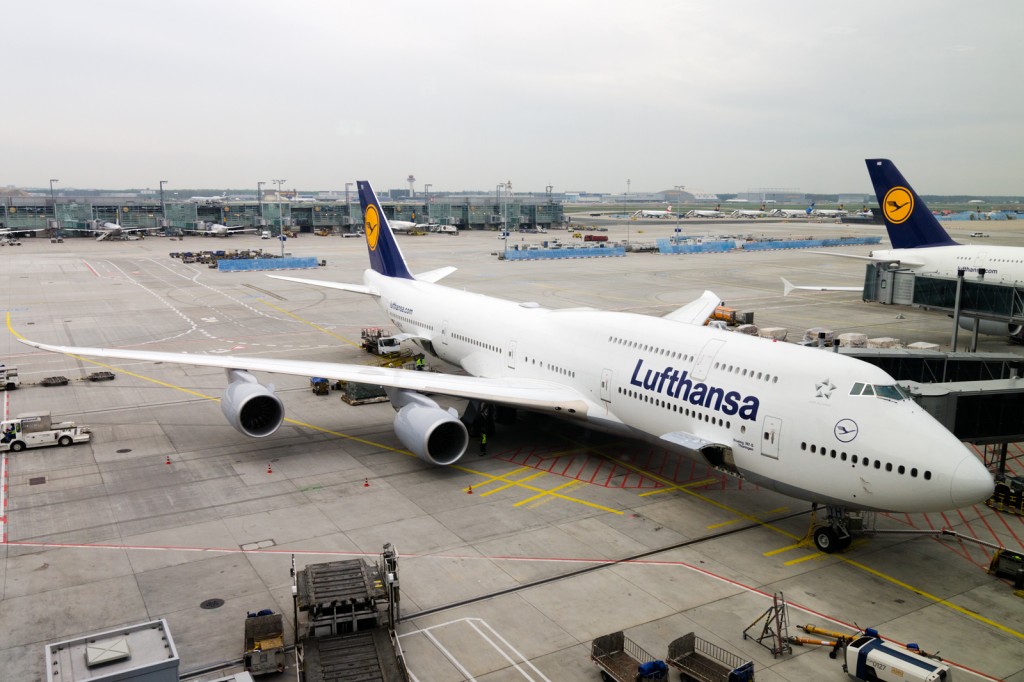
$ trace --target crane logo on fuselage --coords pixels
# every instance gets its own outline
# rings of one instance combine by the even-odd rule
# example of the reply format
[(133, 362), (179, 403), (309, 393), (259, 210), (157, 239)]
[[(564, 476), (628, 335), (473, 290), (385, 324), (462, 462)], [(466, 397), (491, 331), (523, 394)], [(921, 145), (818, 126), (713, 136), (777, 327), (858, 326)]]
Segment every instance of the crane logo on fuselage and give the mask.
[(837, 439), (844, 443), (848, 443), (855, 439), (859, 432), (859, 427), (852, 419), (846, 418), (836, 423), (834, 427), (834, 434)]
[(377, 246), (380, 230), (380, 218), (376, 206), (371, 204), (366, 207), (364, 225), (365, 236), (368, 247), (371, 251), (375, 251)]
[(670, 365), (662, 370), (643, 369), (644, 360), (638, 360), (629, 383), (650, 392), (690, 403), (692, 405), (714, 410), (730, 416), (736, 415), (745, 420), (756, 421), (759, 407), (759, 399), (754, 396), (744, 396), (736, 391), (730, 391), (690, 379), (686, 370), (680, 371)]

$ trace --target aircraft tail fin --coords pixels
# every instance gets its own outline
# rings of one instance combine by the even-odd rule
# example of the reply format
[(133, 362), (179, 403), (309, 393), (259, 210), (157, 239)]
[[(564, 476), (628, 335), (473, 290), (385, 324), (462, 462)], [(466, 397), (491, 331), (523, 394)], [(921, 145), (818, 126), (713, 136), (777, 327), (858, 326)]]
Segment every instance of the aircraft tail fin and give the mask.
[(357, 186), (364, 219), (364, 231), (371, 267), (377, 272), (389, 277), (415, 279), (408, 269), (387, 219), (371, 186), (368, 181), (358, 181)]
[(892, 162), (887, 159), (866, 159), (866, 163), (893, 248), (897, 249), (957, 245), (935, 217)]

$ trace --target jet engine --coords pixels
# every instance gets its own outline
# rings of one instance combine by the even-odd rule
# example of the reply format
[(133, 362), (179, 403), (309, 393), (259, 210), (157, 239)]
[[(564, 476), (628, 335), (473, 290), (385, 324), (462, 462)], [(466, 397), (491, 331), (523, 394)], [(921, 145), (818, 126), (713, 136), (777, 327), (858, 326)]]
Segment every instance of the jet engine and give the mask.
[(977, 318), (961, 315), (959, 319), (959, 328), (973, 332), (975, 323), (977, 322), (979, 334), (992, 336), (1007, 336), (1015, 338), (1021, 338), (1021, 334), (1024, 330), (1024, 326), (1017, 324)]
[(465, 452), (469, 443), (468, 431), (458, 417), (458, 413), (453, 409), (445, 410), (432, 400), (418, 393), (401, 390), (388, 390), (389, 397), (397, 412), (394, 422), (394, 431), (403, 445), (421, 459), (435, 465), (450, 465), (459, 460)]
[(229, 384), (221, 400), (222, 411), (229, 423), (239, 432), (252, 437), (264, 437), (273, 434), (284, 421), (284, 408), (282, 402), (274, 393), (274, 385), (264, 386), (258, 383), (257, 379), (247, 371), (235, 369), (227, 370)]

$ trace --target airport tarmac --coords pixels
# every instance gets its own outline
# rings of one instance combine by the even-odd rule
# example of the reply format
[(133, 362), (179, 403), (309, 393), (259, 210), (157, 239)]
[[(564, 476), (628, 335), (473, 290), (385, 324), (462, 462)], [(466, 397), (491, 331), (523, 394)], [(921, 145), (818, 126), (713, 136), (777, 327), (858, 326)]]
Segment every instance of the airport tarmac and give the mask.
[[(0, 306), (8, 312), (8, 332), (0, 336), (0, 361), (19, 366), (25, 386), (1, 397), (9, 414), (40, 410), (93, 427), (90, 444), (9, 453), (5, 459), (4, 545), (0, 546), (0, 680), (45, 680), (44, 644), (132, 623), (167, 618), (186, 674), (240, 659), (245, 612), (268, 608), (285, 613), (287, 644), (291, 644), (291, 555), (304, 564), (375, 555), (389, 542), (401, 553), (400, 639), (412, 675), (418, 682), (599, 679), (589, 656), (591, 639), (618, 629), (651, 653), (663, 655), (669, 641), (690, 632), (754, 662), (758, 680), (844, 680), (846, 675), (824, 647), (798, 646), (779, 658), (743, 635), (781, 592), (789, 605), (789, 635), (805, 622), (844, 632), (871, 626), (896, 642), (915, 642), (957, 666), (956, 679), (1024, 680), (1024, 607), (1009, 582), (986, 574), (992, 550), (982, 545), (916, 534), (888, 534), (859, 539), (843, 554), (822, 555), (807, 540), (809, 504), (742, 483), (639, 442), (621, 441), (539, 417), (523, 416), (514, 427), (499, 427), (484, 458), (473, 449), (451, 468), (435, 468), (406, 453), (392, 431), (393, 410), (387, 403), (356, 406), (313, 394), (305, 377), (274, 376), (289, 419), (273, 437), (251, 440), (230, 428), (214, 401), (227, 385), (222, 370), (116, 360), (104, 363), (37, 351), (16, 342), (15, 334), (47, 343), (300, 358), (355, 363), (372, 360), (358, 347), (360, 328), (387, 324), (370, 298), (270, 279), (260, 273), (224, 273), (168, 257), (169, 251), (258, 248), (279, 252), (279, 242), (242, 236), (121, 241), (23, 239), (22, 246), (0, 248)], [(662, 315), (712, 289), (731, 307), (754, 311), (756, 325), (789, 328), (791, 341), (811, 326), (949, 345), (950, 321), (938, 314), (861, 302), (859, 294), (802, 292), (783, 297), (781, 275), (797, 284), (862, 285), (864, 262), (794, 251), (683, 255), (632, 253), (614, 258), (518, 262), (498, 260), (503, 243), (494, 232), (400, 237), (398, 241), (415, 272), (456, 265), (446, 285), (552, 307), (587, 306)], [(1024, 548), (1024, 519), (977, 506), (939, 514), (878, 515), (879, 530), (950, 529), (1015, 550)], [(323, 268), (282, 274), (357, 283), (368, 263), (362, 240), (304, 236), (286, 242), (288, 253), (327, 260)], [(685, 233), (817, 237), (882, 233), (882, 229), (822, 223), (756, 221), (684, 223)], [(647, 241), (673, 234), (674, 220), (606, 224), (611, 240)], [(992, 243), (1024, 245), (1010, 224), (984, 224)], [(980, 351), (1024, 352), (1000, 338), (981, 337)], [(569, 240), (573, 230), (511, 237), (516, 241)], [(107, 368), (117, 373), (114, 382), (85, 382), (84, 375)], [(65, 387), (42, 387), (35, 382), (58, 374), (73, 380)], [(1011, 446), (1011, 472), (1024, 474), (1020, 444)], [(977, 226), (965, 222), (949, 231), (962, 239)], [(209, 599), (225, 600), (220, 609), (201, 608)], [(843, 252), (865, 254), (871, 247), (846, 247)]]

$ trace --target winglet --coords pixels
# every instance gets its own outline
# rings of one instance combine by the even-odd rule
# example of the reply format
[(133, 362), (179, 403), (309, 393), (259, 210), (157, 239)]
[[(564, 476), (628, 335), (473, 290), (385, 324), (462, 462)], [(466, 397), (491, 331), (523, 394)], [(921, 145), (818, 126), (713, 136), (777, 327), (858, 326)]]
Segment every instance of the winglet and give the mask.
[(712, 292), (706, 290), (701, 297), (675, 310), (664, 316), (665, 319), (692, 324), (698, 326), (703, 325), (711, 315), (716, 307), (721, 305), (721, 300)]
[(409, 279), (415, 279), (407, 267), (384, 212), (373, 190), (368, 181), (356, 181), (364, 218), (364, 231), (371, 267), (377, 272), (390, 277)]
[(925, 204), (891, 161), (887, 159), (865, 159), (866, 163), (884, 219), (891, 243), (894, 249), (903, 249), (953, 245), (957, 244), (943, 228)]

